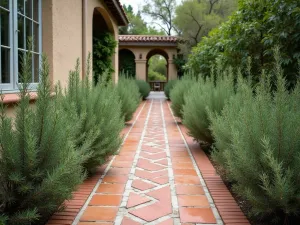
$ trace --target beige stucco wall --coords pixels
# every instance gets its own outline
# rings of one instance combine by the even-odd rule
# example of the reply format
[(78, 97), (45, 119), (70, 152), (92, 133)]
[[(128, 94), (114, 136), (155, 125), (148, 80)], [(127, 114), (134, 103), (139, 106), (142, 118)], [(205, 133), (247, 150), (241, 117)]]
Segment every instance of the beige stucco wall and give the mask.
[(77, 58), (81, 59), (82, 53), (82, 0), (43, 0), (42, 9), (43, 7), (43, 50), (48, 56), (51, 67), (51, 77), (55, 85), (59, 80), (62, 86), (66, 86), (69, 71), (74, 68)]
[[(67, 83), (69, 70), (74, 68), (77, 58), (79, 58), (82, 65), (82, 57), (85, 53), (87, 59), (88, 52), (92, 53), (93, 23), (93, 15), (95, 7), (99, 11), (100, 11), (106, 22), (111, 32), (117, 41), (118, 39), (118, 26), (112, 15), (106, 7), (102, 0), (87, 0), (87, 10), (86, 33), (86, 52), (84, 53), (83, 54), (82, 35), (83, 30), (82, 23), (82, 0), (43, 0), (42, 8), (43, 10), (43, 51), (48, 55), (50, 66), (51, 80), (52, 78), (54, 84), (59, 81), (64, 87)], [(112, 77), (116, 83), (118, 79), (118, 48), (116, 48), (116, 53), (113, 57), (113, 66), (116, 70)]]
[[(177, 57), (177, 47), (175, 46), (165, 46), (167, 47), (159, 46), (119, 46), (119, 50), (125, 49), (129, 50), (135, 55), (136, 69), (136, 77), (137, 79), (146, 80), (147, 68), (147, 64), (146, 66), (147, 60), (147, 56), (150, 51), (155, 50), (161, 50), (165, 52), (168, 56), (168, 80), (178, 79), (177, 78), (177, 70), (175, 65), (173, 62), (173, 56)], [(140, 58), (140, 53), (142, 56), (141, 60)]]

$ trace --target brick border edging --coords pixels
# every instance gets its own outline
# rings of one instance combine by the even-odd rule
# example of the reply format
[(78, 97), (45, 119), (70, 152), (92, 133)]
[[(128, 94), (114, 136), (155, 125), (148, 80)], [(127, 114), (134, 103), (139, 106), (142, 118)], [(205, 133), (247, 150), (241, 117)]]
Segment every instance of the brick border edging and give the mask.
[(240, 208), (230, 192), (219, 175), (217, 174), (216, 170), (203, 150), (201, 149), (199, 144), (194, 141), (192, 137), (188, 136), (187, 128), (183, 125), (181, 123), (177, 123), (180, 129), (198, 167), (203, 177), (207, 187), (218, 211), (225, 225), (250, 225), (250, 223)]
[[(72, 199), (67, 200), (63, 203), (65, 207), (63, 211), (54, 213), (47, 222), (46, 225), (71, 225), (82, 208), (85, 204), (93, 190), (109, 164), (113, 159), (109, 159), (108, 162), (98, 168), (97, 172), (93, 176), (89, 178), (79, 185), (77, 190), (72, 193)], [(124, 142), (134, 124), (134, 121), (136, 121), (138, 116), (143, 109), (147, 101), (143, 101), (139, 106), (134, 114), (133, 119), (127, 123), (132, 125), (128, 126), (125, 126), (120, 134), (125, 136)], [(119, 147), (122, 147), (123, 143), (122, 145)]]

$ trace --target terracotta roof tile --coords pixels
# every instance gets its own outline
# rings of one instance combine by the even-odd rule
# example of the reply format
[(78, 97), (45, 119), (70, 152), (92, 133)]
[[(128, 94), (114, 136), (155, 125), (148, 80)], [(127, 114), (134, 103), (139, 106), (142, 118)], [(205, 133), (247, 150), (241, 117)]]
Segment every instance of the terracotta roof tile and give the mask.
[(174, 36), (170, 36), (154, 35), (119, 35), (119, 42), (161, 42), (176, 43), (178, 39)]

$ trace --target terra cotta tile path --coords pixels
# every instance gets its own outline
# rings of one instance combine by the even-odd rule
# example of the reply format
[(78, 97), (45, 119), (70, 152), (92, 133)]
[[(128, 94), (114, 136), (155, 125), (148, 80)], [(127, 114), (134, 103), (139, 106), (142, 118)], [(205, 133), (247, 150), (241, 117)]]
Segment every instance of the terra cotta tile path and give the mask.
[(167, 225), (218, 224), (239, 225), (250, 224), (223, 183), (205, 154), (193, 140), (186, 135), (186, 129), (176, 121), (170, 109), (170, 103), (165, 100), (162, 94), (156, 96), (146, 101), (143, 106), (140, 106), (131, 124), (124, 129), (123, 134), (127, 134), (117, 156), (113, 157), (111, 161), (100, 168), (98, 173), (80, 186), (78, 191), (73, 194), (74, 199), (67, 203), (66, 211), (54, 215), (49, 221), (47, 225), (135, 225), (143, 224), (154, 225)]

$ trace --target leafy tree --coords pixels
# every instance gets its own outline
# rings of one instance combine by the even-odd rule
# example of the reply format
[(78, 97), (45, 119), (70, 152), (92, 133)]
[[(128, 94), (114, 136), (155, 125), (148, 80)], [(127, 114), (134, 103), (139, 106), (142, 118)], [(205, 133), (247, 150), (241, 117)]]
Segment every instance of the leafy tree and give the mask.
[(180, 32), (181, 36), (188, 41), (181, 45), (180, 46), (181, 52), (185, 55), (189, 54), (191, 48), (201, 41), (202, 37), (207, 35), (211, 29), (216, 27), (221, 24), (221, 22), (227, 19), (228, 15), (234, 11), (237, 4), (237, 0), (226, 0), (226, 2), (221, 0), (211, 0), (207, 1), (193, 0), (188, 0), (181, 3), (176, 9), (176, 16), (174, 19), (174, 23)]
[(296, 0), (263, 0), (259, 1), (249, 0), (241, 0), (238, 7), (238, 11), (231, 16), (229, 20), (216, 29), (211, 32), (208, 37), (203, 39), (193, 50), (188, 63), (188, 67), (193, 69), (197, 72), (205, 75), (209, 75), (209, 68), (216, 58), (221, 58), (225, 64), (233, 66), (246, 66), (249, 55), (253, 60), (253, 68), (254, 80), (258, 82), (260, 74), (263, 68), (268, 71), (272, 69), (273, 65), (272, 49), (275, 45), (279, 45), (282, 57), (283, 65), (288, 81), (288, 85), (293, 86), (296, 80), (297, 62), (300, 57), (300, 2)]
[(149, 59), (148, 66), (149, 64), (148, 71), (148, 79), (151, 80), (161, 81), (165, 81), (167, 76), (167, 66), (166, 68), (167, 63), (165, 58), (159, 55), (154, 55)]
[(173, 21), (175, 16), (176, 4), (176, 0), (146, 0), (146, 3), (143, 8), (143, 13), (152, 17), (153, 21), (153, 23), (157, 25), (163, 29), (161, 30), (164, 30), (166, 34), (170, 36), (172, 33), (172, 31), (176, 31), (176, 27), (174, 26)]
[(139, 11), (135, 14), (131, 5), (125, 6), (127, 5), (123, 5), (123, 7), (129, 20), (129, 25), (124, 27), (122, 27), (119, 29), (119, 33), (122, 35), (141, 35), (141, 34), (145, 35), (149, 34), (154, 35), (163, 35), (164, 33), (163, 31), (159, 31), (154, 27), (148, 25), (143, 19), (140, 12)]

